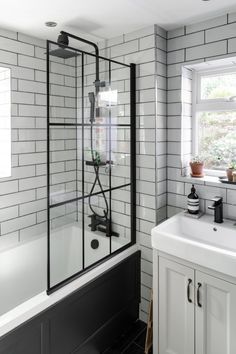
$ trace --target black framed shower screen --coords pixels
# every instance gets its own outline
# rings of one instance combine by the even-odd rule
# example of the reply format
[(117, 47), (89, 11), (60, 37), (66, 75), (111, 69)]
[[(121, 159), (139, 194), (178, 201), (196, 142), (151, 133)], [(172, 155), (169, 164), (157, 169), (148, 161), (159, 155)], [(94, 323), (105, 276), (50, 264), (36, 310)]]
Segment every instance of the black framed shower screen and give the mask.
[[(91, 82), (95, 76), (95, 65), (96, 55), (69, 46), (65, 48), (72, 51), (78, 56), (70, 59), (55, 58), (50, 55), (51, 49), (59, 47), (57, 43), (48, 40), (46, 56), (47, 64), (47, 73), (46, 77), (47, 87), (47, 292), (50, 293), (65, 285), (87, 271), (131, 246), (136, 242), (136, 69), (135, 64), (126, 64), (100, 56), (100, 76), (105, 80), (107, 89), (117, 84), (118, 106), (102, 107), (106, 117), (98, 117), (93, 125), (95, 133), (104, 129), (106, 133), (106, 172), (102, 171), (102, 177), (106, 182), (103, 189), (108, 201), (110, 223), (113, 224), (113, 214), (119, 213), (119, 205), (124, 206), (123, 214), (128, 226), (122, 225), (115, 225), (120, 231), (118, 237), (99, 234), (102, 252), (104, 237), (109, 241), (109, 251), (93, 261), (87, 261), (88, 241), (93, 235), (93, 231), (88, 231), (88, 199), (97, 198), (99, 205), (102, 191), (96, 190), (90, 195), (89, 179), (93, 179), (93, 173), (87, 171), (86, 161), (88, 160), (86, 146), (91, 128), (91, 123), (88, 119), (88, 89), (94, 86)], [(113, 160), (113, 155), (118, 156), (124, 165), (128, 175), (113, 176), (113, 170), (116, 169), (116, 164)], [(111, 150), (114, 144), (114, 131), (123, 141), (117, 141), (117, 150), (124, 145), (125, 153)], [(69, 272), (63, 269), (63, 277), (55, 275), (61, 267), (68, 268), (68, 263), (73, 263), (74, 260), (77, 265)], [(122, 230), (129, 235), (120, 247), (113, 247), (113, 242), (125, 239)], [(74, 227), (73, 235), (69, 236), (68, 225), (78, 225), (79, 227)], [(113, 194), (118, 195), (118, 201), (113, 200)], [(67, 247), (71, 249), (71, 253), (64, 253)], [(126, 204), (122, 198), (129, 200)], [(94, 232), (95, 239), (98, 233)], [(72, 237), (75, 241), (75, 246), (72, 241)], [(98, 136), (96, 142), (100, 143)], [(65, 115), (69, 112), (69, 118)], [(65, 180), (69, 175), (69, 181)], [(120, 218), (117, 214), (116, 220)], [(65, 60), (69, 60), (68, 65)]]

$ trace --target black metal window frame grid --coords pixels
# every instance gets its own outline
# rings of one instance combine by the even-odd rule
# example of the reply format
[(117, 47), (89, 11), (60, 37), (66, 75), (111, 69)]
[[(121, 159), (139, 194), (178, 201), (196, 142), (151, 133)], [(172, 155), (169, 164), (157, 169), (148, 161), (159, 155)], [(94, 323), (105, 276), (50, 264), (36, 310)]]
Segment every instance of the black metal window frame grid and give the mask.
[[(103, 191), (109, 194), (109, 218), (111, 223), (111, 207), (112, 191), (130, 186), (130, 197), (131, 211), (130, 216), (131, 220), (130, 224), (131, 230), (131, 241), (124, 246), (113, 252), (112, 251), (112, 239), (110, 236), (110, 253), (100, 260), (85, 268), (84, 264), (85, 248), (84, 239), (85, 235), (84, 208), (84, 200), (90, 196), (84, 194), (84, 161), (84, 127), (91, 127), (90, 123), (84, 123), (84, 55), (91, 56), (97, 58), (96, 55), (79, 49), (68, 46), (67, 48), (80, 53), (82, 59), (81, 63), (82, 71), (82, 123), (50, 122), (50, 45), (58, 45), (55, 41), (47, 40), (46, 54), (47, 80), (46, 88), (47, 90), (47, 293), (50, 294), (59, 289), (100, 264), (115, 256), (136, 243), (136, 65), (132, 63), (128, 65), (114, 60), (99, 56), (99, 58), (108, 62), (109, 66), (109, 84), (111, 84), (111, 63), (118, 64), (124, 67), (130, 68), (130, 124), (111, 124), (111, 110), (109, 110), (108, 124), (94, 124), (94, 126), (105, 126), (109, 128), (109, 161), (111, 161), (111, 127), (125, 127), (130, 128), (130, 183), (125, 184), (115, 187), (111, 187), (111, 168), (109, 168), (109, 188)], [(60, 282), (55, 285), (51, 286), (50, 271), (50, 212), (51, 209), (61, 205), (78, 201), (82, 201), (82, 245), (83, 249), (82, 258), (83, 256), (82, 265), (83, 269)], [(50, 203), (50, 126), (69, 126), (82, 127), (82, 196), (60, 202), (53, 204)], [(91, 195), (93, 196), (101, 194), (103, 192), (96, 192)], [(78, 172), (76, 168), (76, 178)]]

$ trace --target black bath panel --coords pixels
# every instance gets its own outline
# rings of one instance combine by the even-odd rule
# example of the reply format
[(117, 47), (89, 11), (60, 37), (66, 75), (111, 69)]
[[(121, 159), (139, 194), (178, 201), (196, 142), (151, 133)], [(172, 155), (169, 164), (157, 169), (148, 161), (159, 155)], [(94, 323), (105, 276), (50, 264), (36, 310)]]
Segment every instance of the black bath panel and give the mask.
[(113, 343), (114, 339), (123, 333), (138, 317), (139, 313), (140, 291), (140, 252), (136, 252), (109, 270), (56, 304), (14, 330), (0, 339), (0, 354), (98, 354)]

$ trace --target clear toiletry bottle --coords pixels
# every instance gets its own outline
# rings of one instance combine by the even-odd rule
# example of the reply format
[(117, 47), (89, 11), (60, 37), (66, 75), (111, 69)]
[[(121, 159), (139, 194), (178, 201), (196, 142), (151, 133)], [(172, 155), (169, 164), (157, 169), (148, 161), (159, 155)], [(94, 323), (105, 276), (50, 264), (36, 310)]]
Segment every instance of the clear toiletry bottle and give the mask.
[(200, 204), (198, 195), (196, 194), (196, 190), (194, 186), (195, 185), (192, 185), (191, 192), (188, 196), (188, 212), (191, 214), (198, 214), (199, 212), (199, 206)]

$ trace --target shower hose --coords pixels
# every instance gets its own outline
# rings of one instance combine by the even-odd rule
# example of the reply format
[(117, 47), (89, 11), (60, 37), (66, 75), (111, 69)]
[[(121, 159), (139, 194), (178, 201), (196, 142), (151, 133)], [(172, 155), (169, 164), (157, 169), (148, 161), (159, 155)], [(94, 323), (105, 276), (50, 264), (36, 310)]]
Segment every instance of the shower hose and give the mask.
[[(96, 159), (93, 147), (93, 120), (91, 120), (91, 135), (90, 133), (91, 141), (91, 156), (92, 158), (95, 175), (95, 179), (93, 183), (92, 187), (89, 194), (89, 205), (90, 209), (94, 215), (98, 217), (98, 218), (102, 218), (106, 220), (107, 222), (108, 218), (108, 213), (109, 209), (107, 199), (100, 180), (99, 171), (100, 165), (99, 167), (99, 162), (96, 161)], [(98, 184), (100, 189), (104, 200), (105, 206), (105, 210), (104, 208), (103, 212), (105, 214), (101, 215), (95, 211), (92, 205), (91, 200), (92, 195), (95, 187), (98, 182)]]

